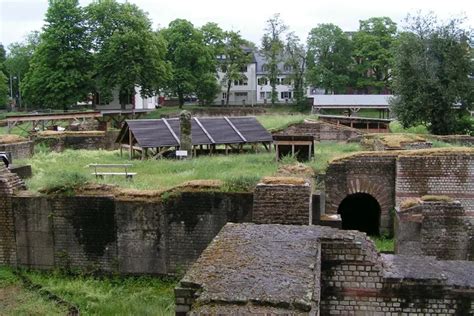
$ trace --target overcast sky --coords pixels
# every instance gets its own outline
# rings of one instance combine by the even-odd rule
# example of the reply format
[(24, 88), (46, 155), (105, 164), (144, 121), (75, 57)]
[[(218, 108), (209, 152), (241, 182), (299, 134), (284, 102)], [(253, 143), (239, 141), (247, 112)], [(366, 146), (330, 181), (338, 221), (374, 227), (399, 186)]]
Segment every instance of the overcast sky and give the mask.
[[(474, 0), (429, 1), (425, 0), (391, 0), (387, 1), (363, 0), (356, 1), (326, 0), (242, 0), (233, 1), (200, 0), (128, 0), (134, 3), (149, 14), (155, 28), (167, 26), (169, 22), (177, 18), (183, 18), (189, 20), (196, 26), (200, 26), (209, 21), (216, 22), (225, 30), (239, 30), (243, 37), (258, 44), (261, 38), (266, 20), (274, 13), (280, 13), (285, 23), (301, 38), (305, 40), (310, 29), (321, 23), (334, 23), (346, 31), (358, 30), (359, 20), (377, 16), (388, 16), (399, 24), (403, 24), (403, 20), (409, 12), (413, 14), (420, 10), (424, 12), (432, 11), (441, 18), (445, 19), (462, 15), (466, 17), (468, 27), (474, 27)], [(0, 0), (0, 42), (7, 47), (11, 42), (20, 41), (29, 32), (35, 30), (41, 30), (45, 13), (47, 9), (47, 0)], [(92, 0), (80, 0), (81, 5), (87, 5)]]

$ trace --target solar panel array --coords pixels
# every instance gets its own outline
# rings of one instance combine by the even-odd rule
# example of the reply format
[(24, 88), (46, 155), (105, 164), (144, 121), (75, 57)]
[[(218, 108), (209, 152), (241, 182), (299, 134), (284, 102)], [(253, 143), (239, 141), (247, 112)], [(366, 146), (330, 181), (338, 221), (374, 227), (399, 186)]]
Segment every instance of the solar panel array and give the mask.
[[(219, 117), (199, 118), (193, 117), (191, 126), (192, 140), (193, 145), (224, 144), (255, 143), (272, 141), (272, 136), (258, 121), (255, 117)], [(180, 123), (179, 118), (173, 118), (169, 119), (128, 120), (127, 120), (118, 137), (116, 142), (129, 143), (128, 132), (131, 131), (138, 145), (143, 148), (172, 147), (179, 146), (180, 132)]]

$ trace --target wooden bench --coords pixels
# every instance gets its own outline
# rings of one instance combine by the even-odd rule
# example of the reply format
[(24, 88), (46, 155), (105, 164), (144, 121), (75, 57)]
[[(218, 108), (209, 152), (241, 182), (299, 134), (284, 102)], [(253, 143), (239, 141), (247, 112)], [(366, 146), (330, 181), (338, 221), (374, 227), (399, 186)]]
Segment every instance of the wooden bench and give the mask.
[[(88, 167), (93, 168), (94, 168), (94, 172), (92, 174), (96, 176), (96, 178), (102, 178), (105, 176), (117, 176), (115, 175), (124, 176), (128, 180), (132, 180), (134, 175), (138, 173), (130, 172), (127, 170), (134, 165), (130, 164), (89, 164)], [(122, 169), (125, 171), (123, 172), (105, 172), (103, 171), (108, 169)]]

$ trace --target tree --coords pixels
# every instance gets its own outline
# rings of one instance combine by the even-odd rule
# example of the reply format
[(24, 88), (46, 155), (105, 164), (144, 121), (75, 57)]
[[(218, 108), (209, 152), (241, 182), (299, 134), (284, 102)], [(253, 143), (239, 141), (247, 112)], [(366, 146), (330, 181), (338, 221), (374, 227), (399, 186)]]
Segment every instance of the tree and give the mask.
[(230, 92), (233, 82), (248, 79), (242, 70), (251, 62), (251, 51), (245, 49), (246, 41), (242, 38), (238, 32), (229, 31), (225, 33), (224, 45), (222, 52), (222, 58), (219, 59), (219, 65), (220, 69), (224, 75), (223, 75), (221, 83), (227, 89), (226, 98), (226, 105), (228, 105)]
[[(433, 15), (409, 17), (407, 31), (401, 34), (395, 49), (395, 60), (393, 72), (393, 88), (397, 98), (393, 102), (393, 108), (398, 119), (404, 127), (423, 124), (434, 134), (449, 134), (459, 132), (466, 132), (466, 127), (472, 129), (472, 122), (470, 127), (458, 123), (469, 121), (462, 118), (466, 113), (465, 109), (472, 109), (474, 85), (469, 77), (473, 64), (470, 54), (470, 32), (461, 28), (461, 21), (454, 19), (445, 24), (440, 24)], [(452, 107), (458, 103), (462, 109), (457, 110)]]
[(66, 110), (68, 106), (75, 104), (86, 97), (90, 90), (91, 59), (83, 11), (78, 4), (78, 0), (49, 0), (49, 6), (46, 14), (45, 23), (39, 46), (35, 51), (31, 60), (30, 69), (23, 82), (24, 98), (31, 104), (54, 108), (62, 108)]
[(390, 70), (393, 62), (392, 47), (397, 31), (397, 24), (387, 17), (376, 17), (366, 20), (360, 21), (359, 31), (355, 33), (353, 38), (354, 52), (354, 57), (357, 64), (356, 69), (358, 75), (356, 83), (357, 88), (362, 89), (367, 93), (373, 88), (378, 94), (389, 88), (391, 75)]
[(210, 73), (215, 75), (215, 57), (213, 54), (213, 49), (206, 45), (204, 41), (203, 34), (197, 29), (189, 21), (181, 19), (171, 21), (167, 29), (160, 30), (167, 43), (167, 47), (166, 60), (171, 64), (171, 76), (166, 85), (169, 92), (178, 96), (180, 108), (184, 105), (184, 96), (197, 93), (198, 87), (199, 83), (202, 90), (204, 82), (200, 82), (201, 78), (208, 78)]
[(20, 108), (22, 104), (20, 87), (23, 82), (26, 75), (30, 68), (31, 59), (35, 50), (39, 44), (40, 40), (40, 33), (36, 31), (31, 33), (21, 42), (17, 42), (10, 44), (8, 48), (9, 52), (5, 63), (7, 72), (10, 78), (15, 78), (18, 80), (12, 80), (11, 86), (12, 90), (11, 93), (13, 96), (17, 96)]
[(145, 13), (136, 6), (127, 2), (122, 4), (112, 0), (101, 0), (91, 4), (86, 8), (92, 40), (94, 53), (93, 61), (94, 65), (94, 72), (95, 90), (105, 99), (111, 99), (114, 91), (118, 92), (122, 110), (134, 95), (136, 86), (140, 88), (140, 94), (144, 97), (149, 97), (157, 94), (164, 85), (170, 73), (169, 67), (165, 61), (166, 45), (161, 35), (152, 31), (151, 22)]
[(271, 96), (271, 101), (272, 107), (278, 101), (278, 94), (276, 90), (277, 79), (280, 72), (278, 66), (283, 59), (284, 45), (283, 41), (281, 38), (283, 34), (287, 29), (287, 27), (281, 19), (279, 14), (274, 14), (271, 18), (266, 21), (265, 33), (262, 39), (262, 52), (266, 60), (267, 64), (266, 66), (268, 70), (268, 78), (272, 89)]
[(307, 43), (308, 47), (308, 65), (307, 80), (312, 86), (323, 88), (326, 94), (331, 93), (343, 93), (347, 88), (350, 82), (351, 75), (352, 55), (352, 49), (349, 37), (337, 26), (333, 24), (319, 24), (317, 27), (312, 29), (309, 34)]
[(201, 105), (209, 105), (213, 103), (217, 95), (220, 91), (220, 87), (217, 82), (215, 73), (207, 72), (209, 73), (204, 74), (201, 78), (197, 83), (196, 90), (196, 95), (199, 100)]
[(300, 39), (293, 33), (289, 33), (286, 38), (285, 53), (286, 59), (284, 64), (292, 70), (288, 78), (293, 84), (294, 97), (298, 106), (303, 107), (306, 105), (305, 91), (305, 85), (306, 63), (307, 53), (305, 48), (303, 44), (301, 44)]
[(224, 41), (226, 37), (226, 32), (220, 28), (218, 24), (213, 22), (209, 22), (201, 27), (201, 31), (203, 35), (203, 40), (206, 45), (210, 47), (213, 51), (213, 56), (217, 56), (223, 53), (224, 45)]
[(5, 68), (4, 63), (6, 59), (5, 54), (5, 50), (2, 44), (0, 42), (0, 107), (2, 107), (8, 104), (8, 89), (9, 91), (8, 84), (8, 80), (4, 72)]

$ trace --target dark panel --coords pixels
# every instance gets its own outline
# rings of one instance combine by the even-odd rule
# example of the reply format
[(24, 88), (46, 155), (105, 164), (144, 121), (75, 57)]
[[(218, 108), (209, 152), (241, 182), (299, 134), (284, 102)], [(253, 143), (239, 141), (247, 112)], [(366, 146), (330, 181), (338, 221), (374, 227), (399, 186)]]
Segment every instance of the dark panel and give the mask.
[(261, 142), (265, 141), (272, 142), (272, 136), (258, 121), (255, 117), (230, 117), (229, 119), (232, 123), (246, 139), (248, 143), (249, 142)]
[(204, 127), (208, 132), (214, 140), (216, 144), (235, 143), (242, 143), (243, 141), (239, 136), (232, 128), (228, 122), (222, 117), (216, 118), (200, 118), (199, 120)]

